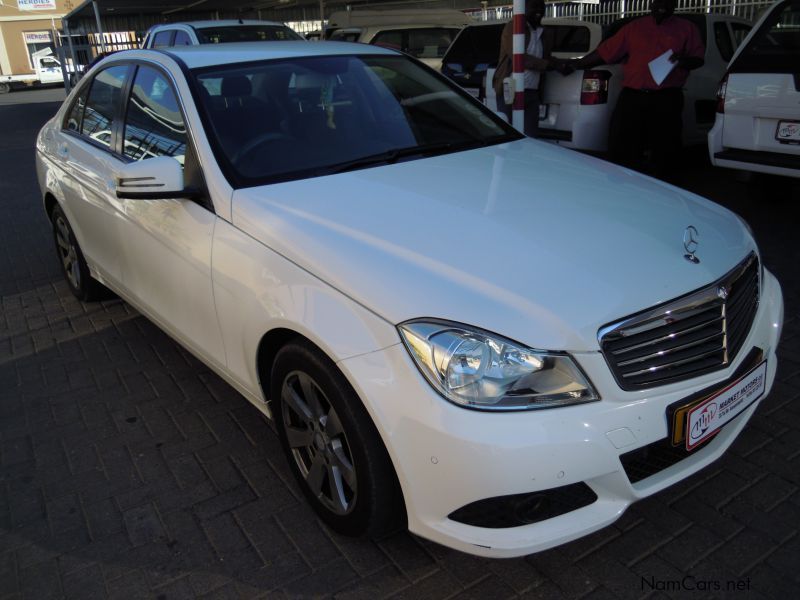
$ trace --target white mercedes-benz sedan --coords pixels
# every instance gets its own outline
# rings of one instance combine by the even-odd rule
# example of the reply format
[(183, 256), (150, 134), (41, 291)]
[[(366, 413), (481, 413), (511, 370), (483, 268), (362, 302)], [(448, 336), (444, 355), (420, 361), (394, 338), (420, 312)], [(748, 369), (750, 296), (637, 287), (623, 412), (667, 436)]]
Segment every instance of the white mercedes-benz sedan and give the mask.
[(750, 230), (734, 213), (697, 196), (618, 167), (520, 135), (454, 84), (409, 57), (378, 47), (340, 43), (283, 42), (116, 53), (91, 70), (37, 137), (37, 164), (44, 205), (69, 288), (85, 302), (111, 289), (180, 342), (275, 421), (290, 466), (319, 516), (334, 530), (353, 535), (376, 535), (405, 526), (418, 535), (473, 554), (501, 557), (531, 553), (574, 539), (612, 523), (633, 502), (683, 479), (720, 457), (743, 429), (773, 383), (784, 309), (779, 283), (764, 267)]

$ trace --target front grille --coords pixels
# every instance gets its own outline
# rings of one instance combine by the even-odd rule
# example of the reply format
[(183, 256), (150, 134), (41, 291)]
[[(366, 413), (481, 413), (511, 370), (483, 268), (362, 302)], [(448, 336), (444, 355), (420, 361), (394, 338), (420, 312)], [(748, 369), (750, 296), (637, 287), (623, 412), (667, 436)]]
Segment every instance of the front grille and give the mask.
[[(696, 454), (715, 437), (713, 436), (691, 449), (687, 450), (684, 434), (676, 435), (677, 419), (682, 419), (679, 431), (686, 432), (686, 413), (685, 408), (695, 406), (699, 403), (727, 388), (760, 364), (764, 359), (764, 351), (756, 345), (736, 369), (736, 372), (727, 379), (694, 393), (667, 406), (667, 420), (670, 429), (668, 437), (620, 455), (619, 459), (631, 483), (635, 483), (662, 471), (690, 456)], [(738, 415), (723, 426), (727, 427), (742, 416)]]
[(602, 328), (599, 333), (600, 347), (615, 378), (622, 389), (628, 391), (644, 389), (685, 380), (726, 367), (735, 357), (742, 346), (752, 325), (759, 303), (759, 261), (752, 253), (735, 268), (715, 283), (680, 298), (631, 316)]
[(591, 488), (582, 481), (574, 484), (533, 492), (488, 498), (474, 502), (460, 508), (448, 515), (448, 519), (474, 526), (495, 529), (517, 527), (546, 520), (578, 509), (594, 503), (598, 497)]

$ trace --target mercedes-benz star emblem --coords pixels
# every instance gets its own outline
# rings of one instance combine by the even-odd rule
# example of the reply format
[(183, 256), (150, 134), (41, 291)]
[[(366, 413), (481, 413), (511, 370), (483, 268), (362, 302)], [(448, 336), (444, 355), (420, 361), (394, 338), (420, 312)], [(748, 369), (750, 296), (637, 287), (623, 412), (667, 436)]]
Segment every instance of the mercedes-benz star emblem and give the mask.
[(726, 300), (729, 294), (729, 290), (726, 286), (722, 285), (723, 286), (719, 286), (717, 293), (718, 297), (722, 300)]
[(685, 259), (695, 264), (699, 264), (700, 260), (695, 254), (699, 245), (699, 234), (696, 228), (690, 225), (686, 229), (684, 233), (683, 240), (684, 248), (686, 252), (684, 256)]

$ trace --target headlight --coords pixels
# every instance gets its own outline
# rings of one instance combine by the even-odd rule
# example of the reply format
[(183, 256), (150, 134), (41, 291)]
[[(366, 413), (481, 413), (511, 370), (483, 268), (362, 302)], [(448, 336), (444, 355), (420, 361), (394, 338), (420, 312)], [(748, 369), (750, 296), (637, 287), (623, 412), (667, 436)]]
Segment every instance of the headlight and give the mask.
[(523, 410), (563, 406), (598, 400), (598, 394), (569, 355), (533, 350), (498, 336), (457, 324), (421, 320), (400, 324), (399, 330), (408, 350), (422, 373), (434, 388), (447, 399), (462, 406), (484, 410)]

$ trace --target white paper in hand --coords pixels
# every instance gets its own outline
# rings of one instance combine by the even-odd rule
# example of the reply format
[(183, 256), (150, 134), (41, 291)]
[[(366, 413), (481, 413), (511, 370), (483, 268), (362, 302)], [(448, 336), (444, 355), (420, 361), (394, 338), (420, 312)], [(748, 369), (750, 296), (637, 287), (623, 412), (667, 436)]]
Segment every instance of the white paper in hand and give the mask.
[(669, 60), (673, 53), (672, 50), (667, 50), (666, 52), (648, 63), (649, 69), (652, 77), (656, 84), (660, 86), (675, 66), (676, 64)]

